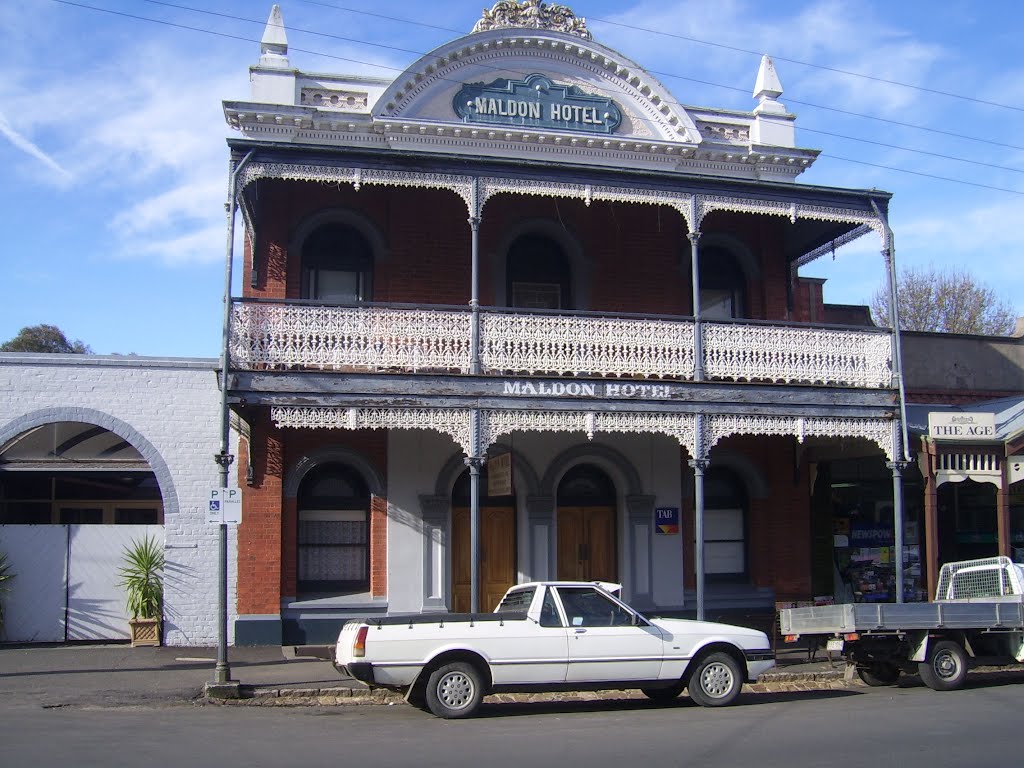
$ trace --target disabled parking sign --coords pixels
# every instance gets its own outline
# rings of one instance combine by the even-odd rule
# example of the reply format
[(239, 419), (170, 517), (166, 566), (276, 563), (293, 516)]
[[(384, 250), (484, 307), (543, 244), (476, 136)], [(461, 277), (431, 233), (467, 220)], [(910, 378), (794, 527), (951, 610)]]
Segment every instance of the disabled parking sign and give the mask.
[(239, 488), (217, 488), (211, 490), (209, 495), (206, 518), (207, 524), (240, 524), (242, 515), (241, 492)]

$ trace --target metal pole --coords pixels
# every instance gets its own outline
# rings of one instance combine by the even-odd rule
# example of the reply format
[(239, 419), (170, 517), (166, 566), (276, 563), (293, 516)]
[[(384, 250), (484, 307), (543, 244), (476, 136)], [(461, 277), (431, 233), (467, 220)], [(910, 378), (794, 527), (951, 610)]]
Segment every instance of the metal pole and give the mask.
[(694, 381), (704, 381), (703, 343), (702, 332), (699, 271), (699, 240), (701, 235), (700, 231), (689, 232), (688, 238), (691, 243), (692, 305), (694, 320)]
[[(470, 610), (474, 613), (479, 612), (480, 581), (480, 474), (484, 459), (480, 454), (480, 410), (476, 407), (470, 411), (471, 454), (466, 460), (470, 473), (470, 531), (471, 583)], [(478, 180), (474, 178), (472, 188), (472, 209), (469, 221), (471, 228), (471, 373), (478, 376), (481, 372), (481, 355), (479, 285), (479, 194)]]
[(694, 469), (695, 525), (695, 541), (694, 546), (696, 597), (696, 616), (697, 620), (703, 620), (705, 616), (704, 535), (703, 528), (704, 506), (704, 474), (710, 462), (704, 458), (691, 460), (688, 464)]
[(883, 247), (882, 252), (888, 277), (890, 313), (889, 321), (892, 334), (893, 380), (898, 392), (899, 416), (899, 429), (894, 425), (892, 440), (894, 448), (892, 461), (889, 465), (893, 472), (894, 502), (894, 530), (896, 585), (896, 596), (898, 604), (904, 600), (903, 572), (904, 571), (902, 473), (911, 463), (906, 411), (905, 385), (903, 373), (897, 271), (895, 261), (894, 236), (887, 219), (874, 199), (870, 202), (876, 215), (883, 224)]
[[(234, 168), (234, 158), (230, 162), (228, 198), (225, 204), (227, 228), (222, 327), (220, 399), (221, 425), (220, 451), (213, 458), (219, 466), (220, 488), (227, 488), (229, 484), (229, 469), (235, 458), (230, 453), (230, 414), (227, 402), (227, 395), (229, 384), (229, 351), (234, 235), (237, 179), (252, 156), (251, 150)], [(228, 657), (227, 627), (228, 617), (227, 599), (228, 595), (228, 539), (227, 524), (223, 523), (218, 526), (218, 647), (214, 678), (214, 684), (225, 684), (231, 682), (231, 672)]]
[(895, 564), (896, 596), (896, 603), (904, 603), (904, 579), (903, 508), (903, 479), (902, 475), (903, 469), (907, 466), (906, 462), (895, 461), (888, 464), (892, 471), (893, 479), (894, 511), (894, 531), (896, 554)]

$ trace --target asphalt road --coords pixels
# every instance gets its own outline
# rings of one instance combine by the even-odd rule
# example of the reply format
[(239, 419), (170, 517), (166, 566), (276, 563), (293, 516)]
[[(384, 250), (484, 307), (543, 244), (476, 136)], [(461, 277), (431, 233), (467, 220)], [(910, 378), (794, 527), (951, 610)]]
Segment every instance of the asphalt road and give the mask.
[(1019, 714), (1024, 703), (1024, 687), (1009, 681), (971, 682), (966, 690), (939, 694), (920, 686), (744, 695), (737, 706), (716, 710), (699, 708), (684, 698), (671, 707), (656, 707), (643, 700), (522, 704), (485, 704), (479, 717), (464, 721), (443, 721), (407, 706), (356, 706), (327, 708), (269, 708), (187, 704), (108, 707), (89, 705), (43, 707), (0, 697), (0, 764), (7, 766), (322, 766), (416, 766), (422, 768), (581, 766), (691, 766), (732, 768), (890, 766), (931, 768), (1020, 764)]

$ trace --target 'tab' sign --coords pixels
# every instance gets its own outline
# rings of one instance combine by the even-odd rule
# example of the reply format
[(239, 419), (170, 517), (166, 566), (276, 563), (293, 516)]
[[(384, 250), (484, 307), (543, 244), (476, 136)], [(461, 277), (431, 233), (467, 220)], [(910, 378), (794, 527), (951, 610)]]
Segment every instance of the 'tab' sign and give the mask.
[(236, 525), (241, 523), (242, 511), (241, 491), (237, 488), (218, 488), (210, 491), (207, 510), (206, 523), (211, 524), (232, 524)]
[(656, 533), (663, 535), (671, 535), (678, 534), (680, 529), (680, 508), (672, 507), (655, 508), (656, 526)]

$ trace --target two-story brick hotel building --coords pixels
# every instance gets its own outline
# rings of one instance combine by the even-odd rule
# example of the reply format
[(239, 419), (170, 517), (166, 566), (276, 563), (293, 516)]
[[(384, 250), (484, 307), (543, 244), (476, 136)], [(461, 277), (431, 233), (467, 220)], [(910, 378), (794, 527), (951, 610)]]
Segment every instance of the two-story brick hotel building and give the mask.
[(345, 616), (491, 607), (510, 584), (544, 577), (621, 581), (626, 599), (642, 608), (709, 615), (832, 590), (831, 486), (831, 463), (855, 461), (893, 472), (885, 509), (899, 516), (903, 448), (898, 336), (822, 302), (822, 280), (800, 277), (799, 268), (861, 235), (877, 240), (880, 256), (868, 265), (881, 282), (892, 269), (886, 192), (802, 185), (796, 180), (818, 154), (796, 145), (795, 118), (779, 100), (783, 88), (769, 58), (754, 73), (752, 112), (686, 107), (641, 66), (593, 39), (584, 21), (562, 6), (502, 0), (466, 35), (429, 52), (392, 80), (298, 71), (290, 64), (285, 26), (275, 7), (251, 75), (251, 100), (223, 104), (233, 129), (231, 177), (245, 239), (242, 297), (232, 299), (228, 340), (228, 403), (242, 430), (237, 468), (244, 499), (238, 543), (236, 644), (329, 642)]

